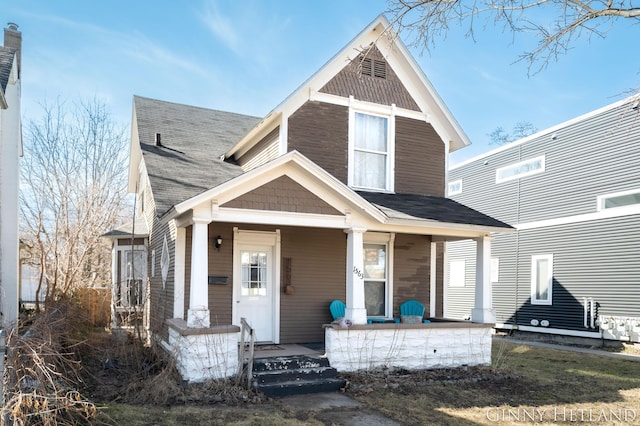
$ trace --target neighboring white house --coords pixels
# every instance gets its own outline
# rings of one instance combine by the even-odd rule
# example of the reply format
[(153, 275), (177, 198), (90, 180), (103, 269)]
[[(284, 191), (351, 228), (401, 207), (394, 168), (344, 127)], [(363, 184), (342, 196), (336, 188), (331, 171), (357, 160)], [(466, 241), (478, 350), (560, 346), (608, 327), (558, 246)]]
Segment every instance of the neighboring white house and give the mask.
[(18, 315), (18, 257), (19, 251), (18, 228), (18, 194), (19, 158), (22, 154), (21, 125), (21, 90), (20, 69), (21, 35), (16, 24), (10, 23), (4, 30), (4, 46), (0, 46), (0, 302), (0, 309), (2, 314), (0, 322), (3, 328), (9, 327), (17, 321)]

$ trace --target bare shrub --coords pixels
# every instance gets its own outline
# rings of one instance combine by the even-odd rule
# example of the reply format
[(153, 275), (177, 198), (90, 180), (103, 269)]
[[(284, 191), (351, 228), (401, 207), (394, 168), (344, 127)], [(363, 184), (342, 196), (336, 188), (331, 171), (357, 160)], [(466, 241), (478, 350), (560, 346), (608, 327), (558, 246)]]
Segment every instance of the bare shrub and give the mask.
[(69, 300), (48, 304), (46, 311), (35, 317), (29, 329), (24, 334), (10, 333), (7, 343), (10, 349), (7, 357), (5, 390), (6, 400), (0, 414), (0, 424), (26, 425), (31, 424), (54, 425), (90, 424), (97, 414), (96, 406), (84, 397), (78, 390), (82, 388), (81, 366), (75, 353), (81, 342), (78, 338), (78, 330), (74, 329), (73, 324), (83, 324), (76, 304)]

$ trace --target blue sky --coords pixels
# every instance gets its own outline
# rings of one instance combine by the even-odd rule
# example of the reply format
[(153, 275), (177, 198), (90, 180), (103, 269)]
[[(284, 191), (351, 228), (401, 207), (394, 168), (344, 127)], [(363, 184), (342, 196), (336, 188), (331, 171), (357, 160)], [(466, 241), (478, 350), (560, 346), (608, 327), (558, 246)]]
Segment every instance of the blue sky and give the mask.
[[(64, 0), (24, 0), (3, 4), (0, 23), (16, 22), (23, 37), (23, 115), (26, 119), (38, 117), (41, 112), (39, 104), (60, 97), (69, 101), (96, 97), (109, 105), (117, 122), (129, 127), (133, 95), (259, 116), (263, 116), (276, 106), (344, 46), (378, 15), (387, 9), (386, 0), (181, 0), (112, 0), (108, 1)], [(540, 73), (528, 77), (526, 63), (514, 63), (523, 51), (532, 47), (533, 40), (526, 34), (513, 36), (491, 26), (476, 29), (476, 41), (465, 38), (466, 27), (453, 26), (448, 36), (426, 52), (411, 48), (419, 64), (471, 140), (473, 145), (453, 154), (450, 162), (454, 164), (492, 149), (488, 134), (499, 126), (509, 130), (519, 121), (529, 121), (541, 130), (619, 100), (640, 85), (640, 57), (637, 53), (639, 26), (619, 20), (604, 39), (580, 40), (569, 53)]]

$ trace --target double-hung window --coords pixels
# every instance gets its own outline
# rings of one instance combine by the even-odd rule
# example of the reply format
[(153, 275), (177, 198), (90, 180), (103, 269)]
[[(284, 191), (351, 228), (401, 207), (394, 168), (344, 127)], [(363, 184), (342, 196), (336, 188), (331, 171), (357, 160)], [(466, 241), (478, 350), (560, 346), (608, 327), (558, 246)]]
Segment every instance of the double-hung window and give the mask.
[(553, 264), (553, 257), (552, 253), (547, 255), (536, 255), (532, 256), (531, 269), (531, 304), (552, 305)]
[(368, 316), (386, 316), (386, 311), (387, 255), (386, 244), (364, 244), (363, 248), (365, 297), (365, 305)]
[(393, 191), (392, 150), (393, 143), (390, 130), (392, 125), (390, 116), (377, 115), (353, 111), (351, 115), (350, 132), (350, 159), (349, 182), (350, 186), (360, 189), (375, 191)]
[(392, 263), (394, 234), (382, 234), (370, 233), (365, 236), (365, 240), (363, 246), (363, 258), (365, 301), (365, 308), (369, 317), (388, 317), (392, 316), (391, 296), (392, 292)]

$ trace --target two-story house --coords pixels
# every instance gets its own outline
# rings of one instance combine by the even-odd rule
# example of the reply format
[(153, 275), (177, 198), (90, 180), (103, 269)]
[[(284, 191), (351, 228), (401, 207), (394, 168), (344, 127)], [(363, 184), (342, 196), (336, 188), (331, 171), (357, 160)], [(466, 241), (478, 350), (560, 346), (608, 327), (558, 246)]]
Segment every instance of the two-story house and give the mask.
[[(496, 234), (492, 247), (492, 286), (497, 328), (537, 333), (550, 337), (565, 336), (640, 342), (640, 166), (640, 107), (638, 95), (614, 103), (468, 160), (452, 167), (449, 173), (449, 197), (512, 224), (517, 231), (509, 235)], [(464, 318), (470, 316), (474, 301), (475, 247), (464, 241), (447, 243), (447, 276), (445, 313), (452, 318)]]
[[(134, 96), (129, 189), (137, 194), (137, 214), (145, 219), (148, 234), (138, 241), (147, 254), (149, 332), (176, 357), (183, 378), (194, 381), (236, 373), (239, 327), (244, 317), (261, 343), (325, 342), (328, 360), (341, 371), (385, 365), (412, 368), (490, 363), (492, 312), (489, 274), (491, 233), (512, 231), (508, 225), (445, 197), (447, 154), (469, 144), (467, 137), (399, 38), (387, 36), (388, 21), (381, 15), (265, 117), (253, 117)], [(472, 322), (436, 321), (442, 316), (443, 242), (468, 238), (475, 242), (479, 268)], [(394, 323), (401, 303), (411, 298), (423, 303), (431, 324)], [(348, 328), (333, 324), (328, 305), (335, 299), (345, 300)]]

